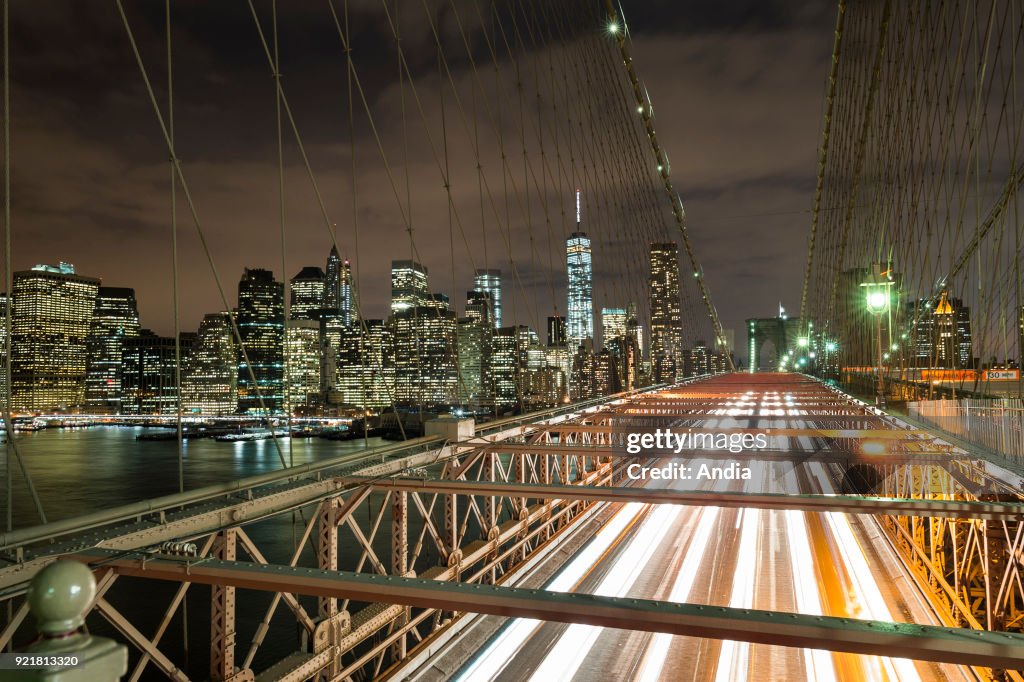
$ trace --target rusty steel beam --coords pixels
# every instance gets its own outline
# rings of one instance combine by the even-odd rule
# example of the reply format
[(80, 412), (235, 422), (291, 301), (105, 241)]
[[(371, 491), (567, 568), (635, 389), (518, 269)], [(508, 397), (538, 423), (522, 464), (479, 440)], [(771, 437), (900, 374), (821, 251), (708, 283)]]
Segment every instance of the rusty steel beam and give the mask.
[(429, 480), (410, 478), (372, 479), (351, 476), (345, 481), (355, 485), (365, 485), (378, 490), (444, 494), (522, 497), (540, 499), (567, 499), (626, 503), (633, 502), (690, 506), (713, 506), (729, 508), (750, 508), (820, 512), (837, 511), (860, 514), (899, 515), (1011, 521), (1024, 520), (1024, 503), (963, 501), (839, 495), (777, 494), (762, 494), (731, 492), (685, 491), (662, 488), (515, 483), (455, 480)]
[(210, 559), (196, 564), (160, 558), (144, 560), (94, 552), (74, 558), (99, 560), (122, 575), (176, 581), (189, 580), (193, 582), (273, 592), (288, 591), (306, 595), (523, 618), (687, 636), (912, 659), (1002, 669), (1024, 668), (1024, 635), (944, 627), (775, 612), (627, 598), (621, 598), (391, 576), (384, 576)]

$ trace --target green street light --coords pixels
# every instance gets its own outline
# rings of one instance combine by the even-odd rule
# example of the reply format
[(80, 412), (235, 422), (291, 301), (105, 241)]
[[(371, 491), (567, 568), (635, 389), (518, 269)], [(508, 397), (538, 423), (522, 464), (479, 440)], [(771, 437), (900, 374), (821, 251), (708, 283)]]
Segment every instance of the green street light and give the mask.
[(825, 347), (826, 351), (831, 352), (835, 352), (837, 349), (837, 344), (831, 341), (826, 343)]
[(807, 347), (809, 343), (809, 341), (807, 337), (799, 337), (797, 341), (799, 347)]
[(859, 285), (865, 288), (865, 301), (868, 311), (876, 317), (876, 346), (878, 354), (877, 367), (877, 382), (875, 402), (878, 407), (884, 406), (885, 394), (882, 362), (889, 358), (889, 353), (883, 353), (881, 326), (882, 322), (882, 315), (889, 310), (891, 297), (890, 289), (894, 284), (889, 266), (884, 272), (880, 263), (872, 263), (867, 279)]
[(889, 298), (885, 290), (879, 290), (869, 290), (867, 294), (866, 301), (869, 311), (873, 313), (879, 313), (884, 312), (889, 302)]

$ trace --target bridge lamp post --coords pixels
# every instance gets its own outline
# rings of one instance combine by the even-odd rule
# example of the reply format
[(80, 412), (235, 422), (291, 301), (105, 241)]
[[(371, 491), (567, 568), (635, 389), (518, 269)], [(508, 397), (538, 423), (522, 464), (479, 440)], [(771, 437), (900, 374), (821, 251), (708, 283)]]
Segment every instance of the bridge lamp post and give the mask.
[(884, 405), (883, 348), (882, 344), (881, 323), (882, 317), (890, 308), (891, 293), (890, 288), (894, 283), (889, 277), (887, 272), (883, 274), (880, 264), (874, 263), (866, 281), (862, 282), (860, 286), (865, 288), (865, 301), (868, 311), (876, 317), (877, 379), (875, 402), (876, 406), (880, 407)]

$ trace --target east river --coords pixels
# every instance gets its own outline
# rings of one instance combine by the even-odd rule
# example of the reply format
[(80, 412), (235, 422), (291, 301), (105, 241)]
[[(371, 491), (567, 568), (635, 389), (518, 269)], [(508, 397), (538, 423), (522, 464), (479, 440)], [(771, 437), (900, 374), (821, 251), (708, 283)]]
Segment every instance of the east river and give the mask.
[[(49, 522), (178, 492), (178, 443), (174, 441), (136, 441), (138, 434), (163, 430), (137, 427), (96, 426), (70, 429), (54, 428), (19, 434), (16, 440), (40, 497)], [(283, 463), (272, 440), (229, 442), (199, 439), (183, 443), (185, 490), (279, 470)], [(187, 654), (181, 613), (176, 616), (160, 647), (175, 663), (186, 661), (189, 677), (208, 680), (209, 587), (191, 587), (187, 603), (188, 619)], [(146, 636), (152, 636), (176, 588), (176, 584), (120, 578), (106, 598), (130, 618)], [(287, 563), (304, 528), (298, 515), (286, 514), (245, 528), (270, 562)], [(364, 449), (364, 440), (334, 441), (317, 438), (277, 439), (285, 461), (300, 465)], [(258, 651), (253, 666), (257, 672), (287, 654), (298, 650), (297, 626), (289, 610), (282, 604), (278, 609), (265, 642)], [(236, 662), (240, 665), (248, 652), (250, 640), (272, 597), (268, 594), (239, 590)], [(18, 529), (40, 523), (24, 482), (16, 466), (14, 470), (14, 526)], [(87, 621), (92, 632), (125, 641), (95, 612)], [(343, 546), (341, 562), (346, 569), (357, 560), (356, 552)], [(25, 644), (34, 634), (33, 628), (23, 627), (14, 641), (16, 646)], [(165, 679), (150, 662), (143, 679)], [(382, 548), (389, 544), (388, 525), (382, 525), (384, 531), (376, 544)], [(303, 599), (307, 611), (316, 618), (316, 599)], [(0, 483), (0, 508), (6, 513), (6, 492)], [(0, 443), (0, 456), (7, 465), (7, 446)], [(373, 437), (367, 443), (372, 448), (386, 443)], [(138, 655), (130, 645), (130, 671)], [(306, 566), (311, 565), (311, 552), (307, 549)], [(239, 547), (239, 559), (249, 559)], [(304, 510), (307, 521), (313, 509)], [(370, 509), (377, 510), (380, 506), (371, 502)], [(7, 620), (5, 608), (0, 621)]]

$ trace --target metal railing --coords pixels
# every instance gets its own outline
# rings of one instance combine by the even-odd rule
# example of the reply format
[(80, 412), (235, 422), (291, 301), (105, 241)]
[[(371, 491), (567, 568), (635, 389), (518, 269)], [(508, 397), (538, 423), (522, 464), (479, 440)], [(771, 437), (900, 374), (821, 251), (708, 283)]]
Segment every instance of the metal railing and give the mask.
[(1000, 454), (1018, 464), (1024, 464), (1024, 399), (962, 399), (922, 401), (907, 403), (908, 415), (930, 424), (967, 442), (975, 444)]

